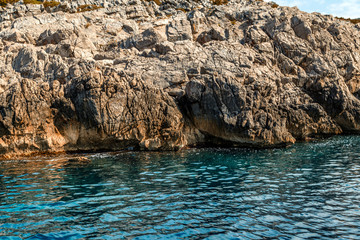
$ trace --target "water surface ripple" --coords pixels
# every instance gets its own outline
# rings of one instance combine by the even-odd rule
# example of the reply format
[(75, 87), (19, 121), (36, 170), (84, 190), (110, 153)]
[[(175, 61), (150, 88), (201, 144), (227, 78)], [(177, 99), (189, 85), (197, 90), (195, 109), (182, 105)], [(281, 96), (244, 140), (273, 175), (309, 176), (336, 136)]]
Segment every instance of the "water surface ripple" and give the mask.
[(203, 239), (360, 239), (360, 137), (351, 136), (333, 138), (315, 143), (301, 143), (286, 149), (259, 150), (239, 149), (212, 149), (188, 150), (179, 152), (151, 153), (128, 152), (114, 155), (108, 154), (89, 154), (90, 162), (75, 162), (62, 159), (58, 157), (54, 159), (36, 159), (0, 162), (0, 239)]

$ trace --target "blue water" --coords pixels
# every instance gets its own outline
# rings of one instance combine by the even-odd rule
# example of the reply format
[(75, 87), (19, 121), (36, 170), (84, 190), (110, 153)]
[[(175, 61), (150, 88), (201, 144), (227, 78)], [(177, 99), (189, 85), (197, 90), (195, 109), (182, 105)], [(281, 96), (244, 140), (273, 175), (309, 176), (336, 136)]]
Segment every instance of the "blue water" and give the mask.
[(0, 162), (0, 239), (214, 239), (360, 239), (360, 137), (347, 136), (334, 138), (314, 143), (301, 143), (286, 149), (259, 150), (239, 149), (209, 149), (187, 150), (179, 152), (151, 153), (130, 152), (114, 154), (98, 154), (88, 155), (90, 162), (75, 162), (67, 160), (62, 156), (51, 159), (35, 159)]

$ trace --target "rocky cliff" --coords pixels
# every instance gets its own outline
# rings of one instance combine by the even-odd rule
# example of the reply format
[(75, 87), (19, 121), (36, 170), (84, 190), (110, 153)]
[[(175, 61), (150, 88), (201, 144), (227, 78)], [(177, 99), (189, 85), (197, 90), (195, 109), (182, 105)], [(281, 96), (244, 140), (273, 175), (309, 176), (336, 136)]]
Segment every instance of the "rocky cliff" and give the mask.
[(185, 0), (78, 0), (65, 1), (54, 7), (18, 2), (0, 9), (0, 154), (13, 155), (69, 151), (112, 150), (130, 149), (171, 150), (202, 144), (263, 147), (284, 146), (302, 140), (348, 132), (355, 133), (360, 131), (360, 25), (315, 13), (309, 14), (295, 8), (281, 7), (273, 3), (251, 0), (207, 1)]

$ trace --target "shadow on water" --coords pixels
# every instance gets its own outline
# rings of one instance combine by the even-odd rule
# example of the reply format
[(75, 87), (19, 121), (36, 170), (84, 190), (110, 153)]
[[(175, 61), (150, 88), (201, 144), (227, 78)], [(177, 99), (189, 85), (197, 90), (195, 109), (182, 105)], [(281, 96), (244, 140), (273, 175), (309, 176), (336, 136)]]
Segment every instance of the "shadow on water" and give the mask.
[(351, 136), (333, 138), (315, 143), (300, 143), (290, 148), (257, 150), (251, 149), (195, 149), (178, 152), (130, 152), (115, 154), (89, 154), (90, 162), (71, 162), (61, 157), (56, 159), (0, 162), (0, 169), (0, 235), (39, 239), (78, 239), (83, 237), (101, 239), (137, 238), (141, 239), (172, 238), (188, 239), (207, 238), (236, 238), (243, 239), (286, 238), (360, 238), (358, 230), (360, 211), (359, 185), (360, 181), (360, 138)]

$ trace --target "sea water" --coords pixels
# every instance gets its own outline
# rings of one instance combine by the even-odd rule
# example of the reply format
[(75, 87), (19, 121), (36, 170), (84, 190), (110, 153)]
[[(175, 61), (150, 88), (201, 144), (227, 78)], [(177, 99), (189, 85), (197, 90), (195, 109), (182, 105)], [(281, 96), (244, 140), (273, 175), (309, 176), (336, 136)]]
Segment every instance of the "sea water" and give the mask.
[(248, 149), (194, 149), (177, 152), (126, 152), (114, 154), (103, 153), (86, 155), (90, 161), (72, 161), (62, 157), (0, 161), (0, 239), (273, 239), (360, 239), (360, 136), (342, 136), (311, 143), (299, 143), (289, 148), (260, 150)]

